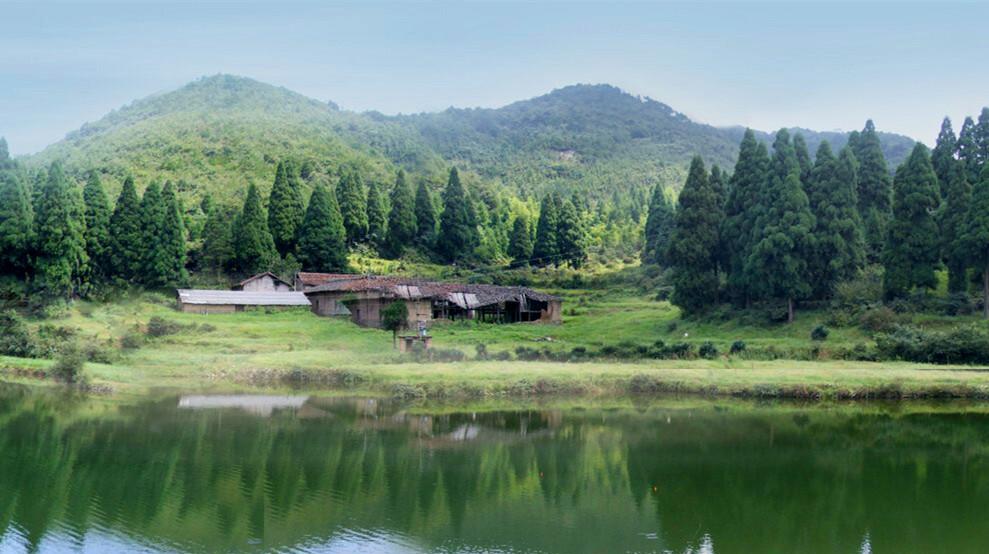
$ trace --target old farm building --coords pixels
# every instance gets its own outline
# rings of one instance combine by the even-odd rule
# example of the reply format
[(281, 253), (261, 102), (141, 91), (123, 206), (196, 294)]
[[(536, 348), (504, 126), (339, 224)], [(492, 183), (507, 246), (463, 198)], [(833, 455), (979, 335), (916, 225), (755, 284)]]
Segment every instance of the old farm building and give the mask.
[(299, 292), (242, 291), (236, 290), (202, 290), (180, 289), (177, 292), (180, 309), (185, 312), (204, 314), (227, 313), (242, 311), (248, 307), (274, 307), (285, 308), (310, 305), (309, 301), (303, 293)]
[(248, 278), (233, 286), (232, 290), (238, 291), (261, 292), (293, 292), (293, 285), (287, 282), (270, 272), (265, 272)]
[(407, 305), (409, 327), (415, 327), (419, 321), (428, 324), (433, 321), (448, 319), (470, 319), (500, 323), (532, 322), (561, 323), (561, 299), (526, 287), (448, 283), (405, 278), (370, 276), (347, 276), (328, 280), (322, 284), (305, 289), (304, 294), (309, 298), (314, 314), (325, 316), (348, 315), (355, 324), (368, 327), (381, 327), (381, 312), (392, 302), (403, 302)]

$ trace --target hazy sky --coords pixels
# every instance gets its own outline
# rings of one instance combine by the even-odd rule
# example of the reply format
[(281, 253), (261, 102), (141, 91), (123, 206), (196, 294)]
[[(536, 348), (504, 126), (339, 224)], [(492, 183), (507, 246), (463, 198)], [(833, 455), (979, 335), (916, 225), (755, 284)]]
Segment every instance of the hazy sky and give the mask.
[(355, 110), (375, 109), (386, 113), (432, 111), (452, 106), (498, 106), (574, 83), (610, 83), (666, 103), (697, 120), (717, 125), (746, 125), (765, 130), (794, 125), (823, 130), (859, 128), (870, 116), (881, 130), (900, 132), (932, 144), (943, 115), (951, 115), (957, 132), (963, 117), (989, 104), (989, 3), (902, 2), (668, 3), (515, 2), (487, 3), (223, 3), (79, 2), (10, 4), (0, 0), (0, 131), (17, 155), (37, 151), (74, 129), (134, 99), (176, 88), (202, 75), (226, 73), (248, 76)]

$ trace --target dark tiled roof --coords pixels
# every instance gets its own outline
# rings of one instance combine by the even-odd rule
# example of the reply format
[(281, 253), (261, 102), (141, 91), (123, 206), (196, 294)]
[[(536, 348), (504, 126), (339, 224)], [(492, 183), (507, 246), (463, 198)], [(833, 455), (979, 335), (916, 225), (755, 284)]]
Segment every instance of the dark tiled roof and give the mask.
[(348, 278), (333, 280), (307, 291), (306, 294), (325, 292), (375, 292), (390, 296), (413, 299), (424, 298), (443, 298), (465, 308), (471, 308), (507, 301), (518, 300), (521, 296), (534, 300), (541, 301), (560, 300), (555, 296), (539, 292), (527, 287), (478, 284), (465, 284), (394, 277), (370, 276), (349, 276)]
[(305, 286), (318, 286), (333, 280), (359, 277), (358, 275), (350, 274), (327, 273), (305, 272), (298, 272), (297, 275), (298, 280)]

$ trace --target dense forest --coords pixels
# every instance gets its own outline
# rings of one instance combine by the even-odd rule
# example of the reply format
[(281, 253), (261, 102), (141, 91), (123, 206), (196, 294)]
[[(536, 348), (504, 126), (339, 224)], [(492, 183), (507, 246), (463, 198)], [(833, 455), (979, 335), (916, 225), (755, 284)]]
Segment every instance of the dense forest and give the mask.
[(949, 300), (957, 311), (970, 307), (969, 290), (977, 283), (984, 313), (989, 318), (989, 108), (984, 107), (977, 122), (969, 116), (956, 137), (950, 119), (945, 117), (933, 152), (918, 142), (891, 178), (875, 127), (870, 120), (837, 154), (826, 141), (820, 144), (812, 160), (805, 138), (782, 129), (776, 135), (771, 150), (750, 131), (745, 133), (732, 175), (727, 178), (715, 164), (708, 172), (701, 157), (694, 157), (676, 209), (658, 186), (649, 207), (643, 260), (670, 268), (673, 301), (687, 314), (700, 313), (727, 302), (741, 308), (761, 304), (783, 306), (786, 321), (792, 321), (798, 301), (830, 301), (838, 294), (854, 296), (857, 288), (879, 286), (884, 301), (906, 310), (911, 302), (922, 303), (938, 283), (938, 270), (947, 268)]
[[(903, 266), (918, 246), (915, 235), (925, 229), (938, 244), (931, 267), (945, 264), (952, 269), (952, 291), (965, 289), (971, 264), (961, 239), (979, 232), (966, 227), (972, 185), (978, 185), (989, 116), (969, 121), (956, 139), (948, 121), (929, 164), (937, 168), (937, 196), (911, 209), (895, 199), (887, 159), (901, 164), (896, 180), (913, 186), (924, 166), (922, 148), (903, 136), (878, 133), (872, 125), (849, 135), (783, 129), (776, 136), (698, 124), (657, 101), (635, 97), (607, 85), (577, 85), (494, 110), (478, 109), (394, 117), (353, 113), (248, 79), (220, 76), (198, 80), (178, 91), (141, 100), (75, 132), (38, 155), (14, 160), (0, 142), (0, 272), (4, 299), (89, 297), (122, 285), (162, 288), (184, 285), (202, 275), (229, 279), (271, 269), (286, 276), (297, 270), (348, 271), (348, 252), (356, 250), (387, 258), (452, 264), (484, 272), (531, 266), (583, 266), (586, 262), (641, 261), (666, 270), (662, 282), (674, 290), (673, 300), (690, 314), (727, 302), (745, 306), (783, 300), (790, 318), (797, 302), (828, 299), (837, 285), (866, 271)], [(933, 283), (915, 268), (884, 276), (891, 298)], [(940, 210), (927, 219), (903, 226), (904, 237), (891, 239), (898, 217), (910, 218), (912, 211)], [(964, 165), (964, 186), (950, 176), (953, 165)], [(701, 157), (715, 162), (708, 171)]]

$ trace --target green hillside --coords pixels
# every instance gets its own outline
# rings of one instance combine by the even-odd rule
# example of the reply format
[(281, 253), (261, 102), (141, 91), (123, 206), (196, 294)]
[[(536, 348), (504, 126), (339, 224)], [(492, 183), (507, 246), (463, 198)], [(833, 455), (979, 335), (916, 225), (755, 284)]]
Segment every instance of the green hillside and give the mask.
[[(663, 103), (631, 95), (609, 85), (574, 85), (497, 109), (451, 109), (438, 113), (398, 116), (350, 112), (281, 88), (240, 77), (220, 75), (202, 78), (175, 91), (139, 100), (69, 134), (66, 138), (25, 161), (34, 168), (60, 159), (77, 178), (94, 167), (105, 173), (112, 194), (125, 174), (134, 174), (141, 188), (153, 179), (176, 181), (187, 200), (208, 191), (227, 201), (236, 201), (252, 181), (264, 192), (271, 183), (277, 161), (288, 157), (304, 165), (314, 177), (335, 176), (340, 164), (357, 164), (369, 180), (389, 181), (398, 165), (418, 176), (440, 181), (447, 164), (458, 164), (494, 184), (499, 182), (524, 193), (554, 189), (587, 191), (592, 198), (637, 190), (637, 197), (657, 182), (677, 188), (682, 184), (687, 162), (695, 153), (730, 170), (734, 162), (742, 132), (741, 128), (718, 128), (694, 122)], [(913, 141), (904, 136), (883, 134), (884, 147), (892, 167), (903, 160)], [(824, 137), (841, 147), (848, 135), (802, 130), (812, 151)], [(769, 143), (770, 135), (760, 134)]]

